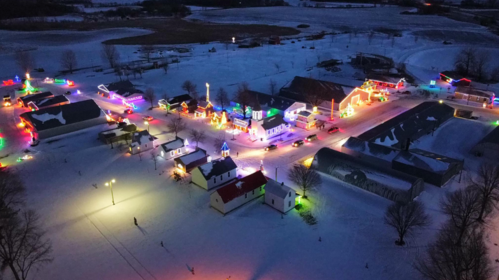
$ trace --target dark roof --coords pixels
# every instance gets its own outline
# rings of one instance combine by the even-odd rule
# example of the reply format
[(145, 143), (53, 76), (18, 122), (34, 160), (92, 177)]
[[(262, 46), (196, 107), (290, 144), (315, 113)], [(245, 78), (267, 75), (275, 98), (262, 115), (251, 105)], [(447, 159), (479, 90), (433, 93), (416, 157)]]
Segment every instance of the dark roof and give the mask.
[(206, 158), (206, 151), (202, 149), (199, 149), (193, 152), (174, 159), (175, 162), (178, 162), (183, 164), (186, 166), (191, 163), (200, 159), (205, 158)]
[(442, 156), (441, 157), (430, 152), (426, 152), (418, 149), (419, 150), (401, 151), (392, 161), (410, 166), (416, 168), (428, 171), (439, 174), (443, 174), (447, 172), (451, 167), (453, 163), (460, 163), (456, 160)]
[(39, 109), (61, 103), (69, 102), (69, 99), (67, 98), (63, 95), (59, 95), (51, 98), (45, 98), (32, 101), (31, 102)]
[(311, 116), (310, 115), (312, 114), (308, 111), (301, 111), (297, 114), (305, 117)]
[(211, 103), (205, 100), (201, 100), (203, 101), (199, 101), (198, 104), (199, 107), (207, 108)]
[(103, 112), (93, 99), (87, 100), (60, 106), (45, 108), (37, 111), (27, 112), (20, 115), (25, 121), (30, 122), (37, 131), (40, 131), (66, 125), (80, 122), (100, 117)]
[(221, 188), (216, 191), (221, 197), (223, 202), (227, 203), (234, 199), (262, 186), (266, 184), (267, 180), (263, 173), (259, 169), (259, 171), (249, 175)]
[(197, 167), (201, 173), (204, 177), (204, 178), (208, 180), (214, 176), (218, 176), (222, 174), (226, 173), (237, 168), (237, 166), (231, 158), (232, 157), (226, 157), (220, 159), (209, 162)]
[(396, 84), (397, 83), (403, 78), (401, 77), (395, 77), (387, 75), (385, 75), (377, 73), (370, 73), (366, 75), (366, 78), (370, 80), (374, 80), (383, 82)]
[(54, 96), (51, 92), (42, 92), (42, 93), (27, 95), (18, 98), (25, 104), (26, 104), (32, 101), (51, 97), (55, 97)]
[(115, 91), (132, 88), (135, 86), (128, 80), (124, 80), (126, 81), (123, 81), (111, 83), (105, 87), (110, 91), (112, 91), (117, 92)]
[(168, 104), (180, 104), (185, 101), (189, 101), (193, 98), (189, 95), (187, 94), (184, 94), (177, 96), (167, 99)]
[[(249, 91), (250, 96), (255, 99), (254, 103), (258, 103), (259, 106), (267, 107), (276, 109), (282, 111), (284, 111), (294, 104), (296, 101), (294, 100), (279, 96), (274, 96), (259, 92), (253, 91)], [(258, 102), (255, 102), (257, 98)], [(255, 111), (256, 109), (251, 108)]]
[(333, 99), (338, 103), (342, 101), (347, 95), (342, 87), (350, 87), (348, 86), (339, 84), (327, 81), (316, 80), (314, 79), (295, 76), (289, 87), (281, 89), (279, 96), (291, 99), (302, 102), (308, 103), (306, 96), (308, 92), (309, 93), (321, 94), (324, 95), (326, 101)]
[(295, 193), (293, 189), (287, 186), (272, 179), (268, 179), (268, 181), (265, 186), (265, 194), (269, 193), (273, 194), (278, 197), (283, 198), (287, 197), (290, 191), (291, 192), (295, 195)]
[(414, 141), (413, 136), (420, 132), (422, 130), (426, 130), (434, 127), (436, 121), (438, 126), (448, 119), (453, 116), (454, 108), (451, 107), (445, 104), (441, 104), (438, 102), (428, 101), (422, 103), (407, 111), (363, 133), (357, 137), (361, 140), (375, 142), (382, 145), (393, 146), (403, 143), (409, 138)]
[(486, 143), (499, 144), (499, 126), (498, 126), (495, 128), (481, 140), (480, 139), (479, 144)]
[(120, 95), (124, 97), (126, 97), (130, 96), (134, 94), (140, 94), (144, 93), (142, 91), (135, 88), (129, 88), (125, 89), (119, 89), (113, 92)]
[(362, 140), (355, 137), (350, 137), (343, 145), (343, 147), (363, 154), (369, 156), (371, 156), (390, 162), (398, 155), (399, 150), (393, 148)]
[(276, 127), (282, 124), (287, 124), (287, 123), (281, 115), (274, 115), (274, 116), (263, 119), (262, 127), (266, 130)]

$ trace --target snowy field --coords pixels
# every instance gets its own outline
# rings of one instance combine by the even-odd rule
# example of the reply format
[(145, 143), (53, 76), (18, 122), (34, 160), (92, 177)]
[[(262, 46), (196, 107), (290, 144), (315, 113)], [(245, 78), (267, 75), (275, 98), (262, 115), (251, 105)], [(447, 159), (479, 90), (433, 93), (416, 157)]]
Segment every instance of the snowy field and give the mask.
[[(174, 163), (160, 159), (156, 170), (149, 154), (130, 156), (118, 147), (111, 148), (97, 140), (97, 133), (105, 129), (106, 125), (78, 132), (57, 141), (45, 142), (34, 148), (27, 147), (28, 136), (16, 126), (21, 108), (2, 108), (0, 112), (0, 123), (7, 142), (0, 155), (11, 154), (2, 160), (23, 175), (28, 191), (29, 205), (41, 215), (54, 248), (55, 261), (31, 275), (31, 279), (111, 279), (115, 280), (148, 279), (260, 279), (421, 279), (411, 266), (417, 254), (423, 252), (443, 219), (437, 204), (445, 194), (463, 186), (454, 178), (443, 189), (428, 185), (419, 197), (435, 222), (415, 237), (408, 237), (406, 247), (395, 246), (396, 233), (383, 224), (383, 214), (390, 201), (325, 176), (323, 185), (305, 204), (312, 207), (319, 222), (316, 226), (308, 226), (294, 210), (283, 217), (259, 199), (224, 217), (209, 207), (209, 193), (195, 186), (175, 183), (170, 177)], [(446, 29), (485, 32), (484, 28), (439, 17), (401, 17), (399, 8), (355, 9), (360, 14), (354, 19), (350, 10), (304, 9), (289, 7), (200, 11), (192, 16), (212, 21), (229, 22), (238, 18), (247, 23), (263, 22), (293, 26), (302, 23), (312, 24), (311, 30), (326, 30), (347, 25), (356, 28), (362, 24), (370, 28), (399, 25), (404, 29), (403, 37), (395, 39), (393, 47), (385, 34), (377, 33), (370, 44), (365, 34), (326, 36), (323, 40), (307, 41), (296, 38), (282, 41), (284, 45), (245, 49), (219, 43), (184, 45), (190, 53), (167, 52), (169, 56), (178, 56), (181, 63), (171, 64), (167, 74), (161, 69), (146, 71), (143, 77), (130, 80), (142, 90), (152, 86), (158, 98), (182, 94), (181, 84), (188, 79), (197, 85), (201, 95), (205, 93), (204, 83), (209, 82), (212, 93), (222, 86), (232, 95), (240, 82), (247, 81), (251, 89), (268, 93), (270, 79), (275, 80), (279, 89), (298, 75), (356, 85), (362, 83), (361, 73), (346, 62), (358, 52), (376, 53), (393, 57), (396, 62), (408, 62), (408, 69), (417, 73), (417, 78), (426, 81), (438, 73), (433, 64), (438, 60), (447, 66), (452, 61), (443, 54), (456, 52), (457, 45), (443, 46), (440, 42), (422, 36), (415, 42), (414, 30)], [(9, 78), (21, 74), (11, 55), (16, 47), (31, 49), (39, 67), (43, 67), (46, 73), (32, 73), (32, 77), (54, 76), (60, 69), (60, 53), (66, 49), (75, 50), (80, 67), (103, 66), (104, 72), (80, 71), (65, 77), (74, 80), (83, 94), (69, 96), (72, 102), (92, 98), (105, 110), (122, 111), (123, 105), (96, 96), (97, 85), (117, 81), (100, 56), (101, 42), (108, 39), (149, 34), (145, 29), (114, 29), (88, 32), (1, 32), (2, 45), (0, 77)], [(396, 94), (387, 102), (359, 108), (351, 118), (334, 121), (342, 130), (333, 136), (321, 131), (295, 130), (289, 141), (317, 132), (319, 140), (295, 149), (285, 144), (274, 152), (264, 153), (263, 148), (267, 143), (255, 142), (252, 147), (242, 134), (233, 141), (225, 134), (240, 175), (257, 169), (261, 159), (270, 178), (278, 166), (278, 180), (287, 182), (284, 170), (294, 162), (311, 156), (320, 148), (326, 146), (338, 149), (350, 135), (357, 135), (418, 104), (422, 99), (399, 98)], [(492, 128), (490, 121), (496, 117), (494, 112), (480, 113), (479, 122), (457, 119), (447, 122), (432, 136), (421, 137), (413, 146), (473, 161), (467, 150)], [(142, 103), (130, 119), (144, 129), (142, 115), (154, 115), (150, 130), (163, 143), (174, 136), (166, 127), (167, 118), (161, 110), (146, 111), (148, 104)], [(187, 119), (190, 128), (207, 130), (210, 140), (200, 145), (216, 158), (211, 142), (221, 132), (203, 122)], [(314, 67), (318, 61), (332, 58), (344, 60), (340, 72), (332, 73)], [(138, 52), (139, 46), (118, 46), (123, 63), (142, 59)], [(26, 147), (33, 151), (33, 159), (19, 163), (14, 162)], [(116, 205), (111, 204), (110, 190), (103, 184), (113, 178), (117, 180), (113, 188)], [(42, 85), (58, 95), (69, 89), (53, 85)], [(448, 142), (449, 135), (467, 135)], [(13, 89), (2, 87), (0, 91), (3, 95)], [(196, 275), (192, 276), (187, 267), (195, 267)], [(488, 240), (497, 243), (497, 234)], [(138, 219), (138, 228), (133, 223), (133, 216)], [(187, 137), (189, 132), (185, 131), (178, 136)], [(207, 52), (216, 47), (217, 53)]]

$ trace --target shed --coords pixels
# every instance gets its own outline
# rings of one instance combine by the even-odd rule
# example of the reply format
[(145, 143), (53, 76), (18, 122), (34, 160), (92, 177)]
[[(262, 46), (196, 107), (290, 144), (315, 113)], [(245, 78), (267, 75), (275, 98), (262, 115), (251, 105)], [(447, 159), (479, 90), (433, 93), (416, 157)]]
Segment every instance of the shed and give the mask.
[(197, 185), (206, 190), (210, 190), (219, 186), (221, 186), (233, 180), (237, 179), (237, 171), (236, 173), (237, 166), (231, 158), (230, 156), (208, 162), (193, 169), (191, 173), (192, 175), (192, 182)]
[(46, 108), (36, 111), (27, 112), (20, 115), (21, 120), (31, 132), (34, 139), (44, 139), (76, 131), (97, 125), (107, 123), (106, 115), (95, 102), (92, 98), (88, 100), (82, 101), (55, 107)]
[(296, 200), (297, 196), (295, 191), (289, 187), (272, 179), (268, 179), (267, 183), (265, 186), (265, 203), (270, 206), (282, 213), (286, 213), (294, 208), (296, 204)]
[(267, 181), (267, 179), (261, 171), (256, 171), (256, 172), (220, 188), (210, 195), (210, 206), (222, 213), (224, 215), (245, 204), (265, 194), (265, 190), (264, 187)]
[(168, 159), (169, 159), (182, 155), (186, 153), (187, 149), (185, 145), (185, 140), (177, 136), (174, 140), (161, 144), (161, 150), (160, 154), (163, 158)]
[(175, 167), (181, 171), (185, 172), (189, 172), (195, 168), (203, 164), (208, 162), (208, 158), (205, 150), (201, 149), (198, 148), (197, 150), (193, 152), (174, 159)]

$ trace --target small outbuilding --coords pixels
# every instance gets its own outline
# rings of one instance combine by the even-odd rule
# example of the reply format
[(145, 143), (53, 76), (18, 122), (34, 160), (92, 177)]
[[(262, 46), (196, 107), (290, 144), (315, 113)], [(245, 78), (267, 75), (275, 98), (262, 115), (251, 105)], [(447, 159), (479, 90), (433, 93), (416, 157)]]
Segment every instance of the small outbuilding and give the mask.
[(177, 157), (185, 154), (187, 150), (187, 149), (185, 145), (185, 140), (177, 136), (174, 140), (161, 144), (161, 150), (160, 155), (165, 159), (169, 159)]
[(208, 162), (208, 157), (206, 151), (198, 148), (197, 150), (193, 152), (174, 159), (174, 161), (175, 167), (179, 170), (183, 172), (190, 172), (195, 168)]
[(265, 203), (275, 209), (281, 212), (281, 213), (285, 213), (291, 210), (295, 207), (297, 195), (295, 191), (289, 187), (272, 179), (268, 179), (267, 183), (265, 186)]
[(389, 75), (385, 75), (377, 73), (371, 73), (367, 75), (366, 80), (373, 82), (377, 87), (381, 87), (399, 89), (405, 86), (405, 78), (397, 76)]
[(267, 183), (267, 179), (261, 171), (256, 172), (220, 188), (210, 195), (210, 206), (222, 213), (224, 215), (245, 204), (265, 194), (265, 184)]
[(491, 91), (483, 89), (481, 89), (469, 86), (458, 86), (455, 91), (455, 98), (457, 99), (461, 99), (466, 100), (469, 102), (474, 102), (488, 105), (489, 104), (493, 102), (495, 98), (495, 93)]
[(219, 186), (221, 186), (233, 180), (237, 179), (237, 171), (236, 173), (237, 166), (231, 158), (230, 156), (208, 162), (193, 169), (191, 173), (192, 177), (192, 182), (197, 185), (206, 190), (210, 190)]
[(157, 138), (149, 134), (148, 130), (144, 130), (142, 131), (134, 132), (132, 136), (132, 141), (129, 148), (130, 152), (132, 155), (150, 150), (156, 147), (156, 142)]
[(130, 81), (126, 80), (126, 81), (115, 82), (107, 85), (99, 85), (98, 88), (101, 91), (106, 95), (113, 99), (118, 99), (122, 101), (122, 103), (128, 106), (137, 101), (143, 99), (143, 92), (135, 88), (134, 86)]

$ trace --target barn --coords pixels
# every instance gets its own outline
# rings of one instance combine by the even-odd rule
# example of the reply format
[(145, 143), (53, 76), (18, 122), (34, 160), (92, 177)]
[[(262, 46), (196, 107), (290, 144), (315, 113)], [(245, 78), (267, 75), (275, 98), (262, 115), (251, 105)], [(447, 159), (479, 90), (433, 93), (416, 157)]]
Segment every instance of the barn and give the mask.
[(76, 131), (97, 125), (107, 123), (106, 115), (96, 103), (93, 99), (78, 102), (55, 107), (46, 108), (36, 111), (27, 112), (20, 115), (21, 120), (27, 129), (31, 130), (32, 136), (35, 140), (44, 139)]

